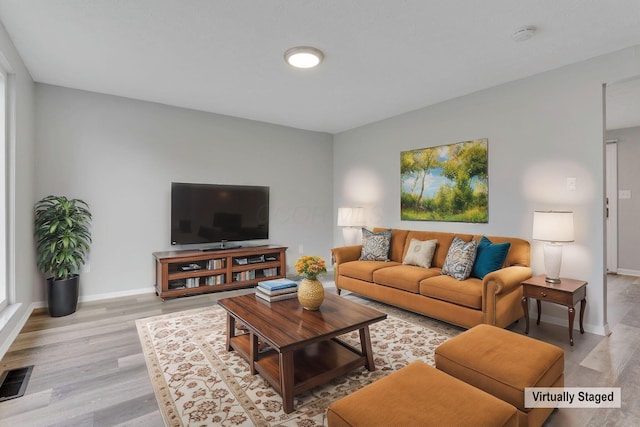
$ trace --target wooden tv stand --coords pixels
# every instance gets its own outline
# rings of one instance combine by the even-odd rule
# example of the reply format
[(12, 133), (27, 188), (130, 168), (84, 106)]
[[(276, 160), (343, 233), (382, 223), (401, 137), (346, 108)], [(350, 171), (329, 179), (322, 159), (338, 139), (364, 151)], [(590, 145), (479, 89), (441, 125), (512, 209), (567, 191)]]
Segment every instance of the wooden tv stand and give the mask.
[(259, 281), (285, 277), (286, 273), (286, 253), (287, 247), (272, 245), (264, 245), (227, 249), (170, 251), (153, 253), (156, 265), (156, 278), (155, 282), (156, 294), (163, 299), (250, 287), (256, 285)]

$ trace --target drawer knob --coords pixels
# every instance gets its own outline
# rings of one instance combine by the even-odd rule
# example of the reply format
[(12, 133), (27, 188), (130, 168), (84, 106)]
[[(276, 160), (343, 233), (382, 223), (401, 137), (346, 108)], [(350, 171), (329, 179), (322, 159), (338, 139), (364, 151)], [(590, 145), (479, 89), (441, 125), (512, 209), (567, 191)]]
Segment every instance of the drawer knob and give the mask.
[(541, 296), (544, 297), (546, 297), (548, 295), (546, 294), (547, 293), (541, 292)]

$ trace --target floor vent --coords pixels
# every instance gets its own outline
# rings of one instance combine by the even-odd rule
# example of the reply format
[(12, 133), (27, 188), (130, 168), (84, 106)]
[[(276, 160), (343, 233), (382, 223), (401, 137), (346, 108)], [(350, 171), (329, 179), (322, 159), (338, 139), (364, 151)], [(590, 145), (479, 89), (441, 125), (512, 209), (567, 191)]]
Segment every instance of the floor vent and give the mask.
[(6, 371), (0, 374), (0, 402), (11, 399), (23, 396), (25, 392), (34, 366), (33, 365), (25, 367), (13, 369), (13, 370)]

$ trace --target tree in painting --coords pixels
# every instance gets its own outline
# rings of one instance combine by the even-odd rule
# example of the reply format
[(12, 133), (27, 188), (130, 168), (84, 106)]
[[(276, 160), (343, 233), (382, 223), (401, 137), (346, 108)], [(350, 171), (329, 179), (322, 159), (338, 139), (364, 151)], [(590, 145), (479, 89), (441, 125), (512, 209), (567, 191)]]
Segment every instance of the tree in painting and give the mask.
[(480, 223), (488, 221), (488, 139), (480, 139), (443, 146), (401, 152), (401, 219), (406, 220), (423, 220), (469, 222)]

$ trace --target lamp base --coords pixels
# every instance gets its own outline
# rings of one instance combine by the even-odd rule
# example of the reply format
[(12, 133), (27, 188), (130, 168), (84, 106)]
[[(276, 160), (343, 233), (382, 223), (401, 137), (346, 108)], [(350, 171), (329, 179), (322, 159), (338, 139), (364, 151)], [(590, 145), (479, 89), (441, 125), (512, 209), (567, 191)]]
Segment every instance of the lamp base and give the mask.
[(560, 278), (560, 272), (562, 256), (562, 245), (552, 242), (544, 245), (544, 261), (546, 273), (545, 281), (548, 283), (552, 283), (556, 284), (561, 283)]
[(553, 284), (559, 284), (561, 283), (561, 279), (559, 278), (554, 278), (546, 277), (545, 280), (545, 282)]
[(343, 228), (343, 237), (345, 245), (349, 246), (350, 245), (357, 245), (362, 243), (362, 239), (361, 228), (355, 227), (347, 226)]

